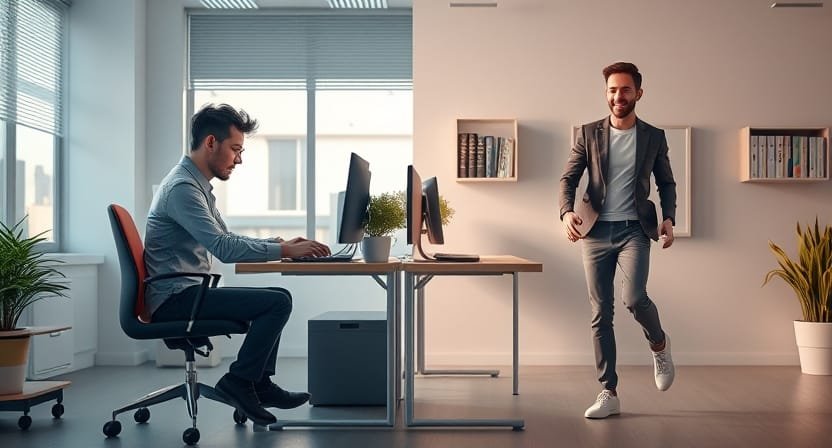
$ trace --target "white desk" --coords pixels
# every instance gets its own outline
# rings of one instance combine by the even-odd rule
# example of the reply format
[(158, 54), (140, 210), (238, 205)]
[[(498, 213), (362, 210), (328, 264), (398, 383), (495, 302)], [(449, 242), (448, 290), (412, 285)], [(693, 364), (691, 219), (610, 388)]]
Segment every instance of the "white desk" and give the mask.
[(416, 261), (402, 263), (401, 269), (404, 273), (405, 293), (405, 414), (405, 422), (407, 426), (475, 426), (479, 427), (498, 426), (509, 426), (516, 430), (522, 429), (525, 424), (523, 420), (509, 419), (418, 419), (414, 418), (414, 325), (415, 297), (418, 292), (423, 300), (424, 295), (422, 290), (434, 276), (503, 275), (511, 274), (513, 278), (513, 394), (518, 394), (519, 379), (518, 374), (519, 352), (518, 336), (519, 330), (519, 272), (543, 272), (543, 264), (512, 256), (481, 256), (480, 262), (450, 262)]
[[(236, 263), (236, 273), (242, 274), (263, 273), (280, 273), (284, 275), (343, 276), (371, 276), (387, 293), (387, 358), (388, 362), (387, 377), (387, 400), (386, 405), (387, 419), (342, 419), (320, 420), (282, 420), (269, 427), (278, 430), (288, 426), (314, 427), (329, 426), (386, 426), (391, 427), (395, 425), (396, 417), (396, 407), (397, 385), (400, 370), (398, 349), (400, 342), (398, 338), (400, 291), (398, 276), (401, 264), (397, 259), (391, 259), (386, 263), (366, 263), (362, 261), (326, 263), (276, 262), (250, 263)], [(386, 282), (380, 277), (386, 275)]]

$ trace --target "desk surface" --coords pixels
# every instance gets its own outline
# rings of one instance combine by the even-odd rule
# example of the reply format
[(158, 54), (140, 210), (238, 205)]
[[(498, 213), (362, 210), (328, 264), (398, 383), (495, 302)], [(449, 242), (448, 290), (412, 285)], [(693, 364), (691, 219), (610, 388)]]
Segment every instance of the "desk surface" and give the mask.
[(462, 272), (469, 273), (497, 273), (520, 272), (543, 272), (543, 267), (542, 263), (529, 260), (514, 256), (506, 255), (482, 255), (479, 262), (443, 262), (416, 260), (402, 263), (401, 269), (405, 272), (414, 273), (434, 274)]
[(250, 273), (305, 273), (303, 274), (316, 273), (324, 274), (331, 273), (345, 273), (370, 275), (379, 274), (385, 274), (399, 270), (401, 263), (398, 259), (392, 258), (386, 263), (367, 263), (362, 260), (347, 262), (286, 262), (274, 261), (270, 262), (238, 263), (235, 266), (235, 272), (239, 274)]

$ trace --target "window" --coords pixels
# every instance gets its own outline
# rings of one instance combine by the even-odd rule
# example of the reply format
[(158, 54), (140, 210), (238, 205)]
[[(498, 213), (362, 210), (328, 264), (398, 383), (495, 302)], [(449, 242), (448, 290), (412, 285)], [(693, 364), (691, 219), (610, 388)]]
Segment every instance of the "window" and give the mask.
[(299, 139), (278, 138), (268, 140), (268, 147), (269, 151), (268, 158), (269, 210), (305, 210), (305, 194), (306, 186), (304, 180), (306, 176), (305, 162), (306, 158), (303, 142)]
[(193, 11), (189, 17), (189, 80), (190, 114), (207, 103), (227, 103), (247, 112), (261, 123), (256, 134), (246, 139), (246, 151), (230, 182), (214, 182), (218, 206), (231, 231), (257, 237), (276, 236), (291, 237), (300, 235), (333, 244), (337, 236), (337, 194), (345, 188), (350, 153), (354, 151), (369, 161), (372, 173), (371, 194), (405, 189), (406, 166), (412, 162), (412, 18), (409, 11), (361, 15), (334, 13), (246, 13), (220, 16)]
[(6, 0), (0, 3), (0, 181), (3, 188), (0, 200), (0, 217), (6, 225), (13, 225), (26, 216), (25, 231), (30, 237), (42, 233), (49, 243), (45, 249), (57, 250), (57, 243), (59, 206), (56, 186), (63, 135), (62, 99), (66, 9), (65, 3), (58, 0)]

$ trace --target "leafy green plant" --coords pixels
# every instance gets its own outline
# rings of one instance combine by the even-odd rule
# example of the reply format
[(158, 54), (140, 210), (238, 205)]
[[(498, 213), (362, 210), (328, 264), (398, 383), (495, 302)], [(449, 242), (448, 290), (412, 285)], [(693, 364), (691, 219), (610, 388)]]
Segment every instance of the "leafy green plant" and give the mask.
[(391, 235), (393, 232), (406, 226), (406, 214), (404, 196), (401, 192), (394, 192), (371, 196), (369, 206), (369, 217), (365, 227), (366, 234), (371, 237), (379, 237)]
[(804, 320), (808, 322), (832, 322), (832, 227), (827, 225), (821, 233), (817, 218), (813, 229), (809, 224), (803, 231), (798, 221), (797, 226), (798, 257), (796, 261), (790, 259), (783, 249), (769, 240), (769, 246), (774, 254), (780, 267), (767, 273), (763, 285), (767, 284), (775, 276), (780, 277), (794, 289), (801, 306)]
[(64, 292), (68, 287), (55, 280), (64, 275), (51, 266), (61, 261), (48, 258), (45, 253), (36, 250), (36, 245), (45, 240), (43, 232), (32, 237), (24, 237), (24, 218), (11, 228), (0, 222), (0, 331), (14, 330), (21, 315), (25, 308), (37, 301), (50, 296), (66, 296)]
[[(365, 225), (365, 233), (370, 237), (387, 236), (399, 229), (405, 228), (406, 224), (406, 211), (407, 203), (404, 190), (390, 193), (386, 193), (371, 196), (369, 207), (369, 218)], [(441, 221), (443, 226), (448, 225), (455, 213), (455, 211), (444, 197), (440, 195), (440, 205)]]

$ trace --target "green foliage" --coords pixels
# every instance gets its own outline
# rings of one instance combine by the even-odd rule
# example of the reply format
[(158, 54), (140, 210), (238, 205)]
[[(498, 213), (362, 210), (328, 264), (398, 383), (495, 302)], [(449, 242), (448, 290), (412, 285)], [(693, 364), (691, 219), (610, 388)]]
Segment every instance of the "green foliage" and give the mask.
[(51, 296), (66, 296), (64, 292), (68, 287), (54, 280), (65, 276), (50, 265), (61, 261), (46, 258), (44, 253), (36, 250), (35, 246), (45, 240), (43, 232), (32, 237), (24, 237), (23, 223), (25, 218), (10, 228), (0, 222), (0, 330), (14, 330), (21, 314), (26, 307), (39, 300)]
[(368, 221), (365, 225), (365, 231), (368, 236), (373, 237), (390, 236), (393, 232), (406, 226), (406, 212), (405, 208), (404, 195), (399, 192), (394, 193), (386, 193), (371, 196), (369, 206), (369, 217)]
[(804, 231), (797, 222), (798, 260), (794, 261), (788, 257), (784, 250), (769, 240), (769, 245), (778, 262), (780, 269), (774, 269), (767, 273), (763, 285), (767, 284), (775, 276), (779, 277), (792, 287), (796, 294), (801, 306), (804, 320), (810, 322), (832, 322), (832, 227), (828, 226), (821, 233), (817, 218), (813, 229), (809, 224)]
[(450, 222), (456, 211), (451, 207), (449, 202), (445, 198), (440, 195), (440, 207), (441, 221), (443, 226), (447, 226)]

